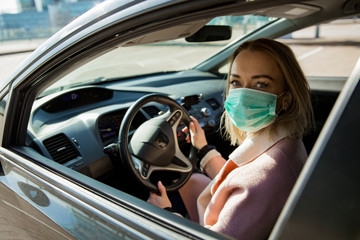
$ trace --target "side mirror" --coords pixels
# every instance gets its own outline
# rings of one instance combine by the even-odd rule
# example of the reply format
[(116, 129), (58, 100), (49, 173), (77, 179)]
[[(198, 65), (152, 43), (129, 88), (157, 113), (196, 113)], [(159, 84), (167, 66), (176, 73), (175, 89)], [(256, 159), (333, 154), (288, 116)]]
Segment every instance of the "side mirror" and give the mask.
[(232, 34), (232, 28), (229, 26), (223, 26), (207, 25), (201, 28), (201, 29), (191, 36), (186, 38), (187, 43), (188, 42), (204, 42), (217, 41), (228, 40), (231, 38)]

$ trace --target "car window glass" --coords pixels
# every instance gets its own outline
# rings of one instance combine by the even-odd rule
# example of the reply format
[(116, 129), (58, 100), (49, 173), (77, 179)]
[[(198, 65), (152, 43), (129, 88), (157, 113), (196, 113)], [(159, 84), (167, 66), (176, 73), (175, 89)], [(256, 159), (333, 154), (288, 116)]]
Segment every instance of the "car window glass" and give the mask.
[[(278, 40), (285, 43), (292, 49), (298, 60), (304, 72), (307, 77), (346, 78), (349, 76), (354, 67), (360, 53), (360, 18), (348, 18), (309, 27), (292, 33), (277, 39)], [(229, 67), (229, 63), (219, 68), (219, 72), (223, 74), (227, 74)]]
[(274, 18), (248, 15), (246, 16), (226, 16), (214, 18), (207, 23), (207, 25), (223, 25), (232, 27), (232, 35), (231, 39), (223, 41), (205, 42), (188, 42), (183, 38), (167, 41), (163, 41), (154, 43), (126, 46), (121, 46), (95, 59), (72, 72), (53, 85), (48, 88), (42, 95), (46, 95), (52, 92), (55, 92), (60, 89), (64, 89), (87, 83), (114, 80), (147, 74), (171, 72), (190, 69), (216, 53), (230, 43), (276, 19)]
[(293, 50), (306, 76), (313, 77), (342, 77), (347, 78), (353, 69), (360, 53), (359, 43), (360, 45), (360, 19), (356, 18), (347, 18), (309, 27), (292, 33), (277, 40), (279, 40), (288, 44)]

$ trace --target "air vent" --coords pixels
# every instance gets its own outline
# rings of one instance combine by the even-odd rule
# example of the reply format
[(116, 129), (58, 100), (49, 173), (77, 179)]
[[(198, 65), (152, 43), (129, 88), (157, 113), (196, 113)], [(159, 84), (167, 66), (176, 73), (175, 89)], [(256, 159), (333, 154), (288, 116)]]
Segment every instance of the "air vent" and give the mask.
[(145, 106), (147, 107), (143, 107), (143, 109), (148, 115), (152, 117), (157, 116), (160, 111), (156, 106)]
[(74, 159), (79, 156), (79, 154), (77, 150), (67, 137), (63, 134), (58, 134), (43, 141), (44, 146), (45, 146), (53, 160), (61, 164), (62, 164), (71, 160)]
[(220, 105), (216, 100), (212, 98), (213, 99), (209, 99), (205, 101), (210, 105), (213, 110), (215, 110), (219, 108), (220, 106)]

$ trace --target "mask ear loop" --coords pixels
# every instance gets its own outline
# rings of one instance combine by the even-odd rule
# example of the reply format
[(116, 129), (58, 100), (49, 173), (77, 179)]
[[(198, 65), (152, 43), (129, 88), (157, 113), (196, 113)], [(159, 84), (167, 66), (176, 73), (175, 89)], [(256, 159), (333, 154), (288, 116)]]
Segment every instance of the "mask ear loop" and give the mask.
[(285, 111), (281, 106), (281, 108), (277, 114), (276, 114), (278, 117), (283, 110), (285, 113), (286, 109)]
[(284, 91), (284, 92), (277, 96), (277, 98), (279, 98), (283, 95), (289, 91)]
[[(276, 115), (279, 116), (282, 111), (286, 112), (287, 108), (288, 107), (284, 108), (283, 108), (281, 104), (281, 109), (279, 111)], [(277, 96), (277, 100), (278, 99), (282, 96), (288, 92), (289, 91), (284, 91), (284, 92)]]

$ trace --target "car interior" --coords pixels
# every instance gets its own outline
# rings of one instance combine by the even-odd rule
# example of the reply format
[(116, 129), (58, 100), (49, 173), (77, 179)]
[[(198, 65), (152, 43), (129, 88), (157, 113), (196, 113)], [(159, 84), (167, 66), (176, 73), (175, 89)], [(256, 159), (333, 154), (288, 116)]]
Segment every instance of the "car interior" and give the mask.
[[(28, 113), (27, 133), (21, 146), (15, 147), (21, 154), (39, 164), (100, 193), (99, 185), (90, 185), (92, 179), (145, 201), (158, 180), (162, 180), (170, 190), (175, 190), (187, 180), (193, 170), (198, 171), (192, 147), (186, 140), (186, 134), (182, 131), (188, 123), (189, 115), (198, 119), (205, 131), (208, 143), (215, 146), (225, 159), (235, 148), (222, 136), (221, 119), (224, 109), (223, 105), (229, 55), (244, 41), (261, 37), (275, 38), (296, 48), (301, 42), (308, 42), (315, 39), (300, 38), (296, 41), (294, 32), (326, 22), (330, 22), (340, 17), (352, 16), (351, 11), (325, 15), (322, 12), (321, 0), (318, 5), (312, 4), (284, 4), (280, 7), (268, 7), (253, 11), (249, 8), (244, 12), (241, 5), (236, 9), (227, 9), (215, 15), (204, 10), (203, 15), (187, 16), (180, 21), (157, 23), (155, 30), (140, 29), (128, 37), (126, 34), (84, 53), (77, 52), (72, 59), (63, 62), (56, 70), (38, 78), (40, 83), (44, 77), (47, 83), (43, 84), (32, 83), (34, 90), (30, 95), (35, 100), (27, 103), (31, 108)], [(325, 77), (308, 76), (316, 124), (316, 129), (303, 139), (306, 149), (310, 153), (331, 111), (348, 76), (329, 76)], [(148, 160), (158, 153), (149, 149), (145, 153), (136, 150), (137, 143), (142, 141), (143, 135), (147, 135), (159, 144), (176, 144), (175, 157), (166, 163), (159, 163), (160, 160)], [(170, 123), (169, 136), (151, 136), (156, 133), (149, 130), (160, 120)], [(336, 86), (330, 86), (329, 82), (337, 82)]]

